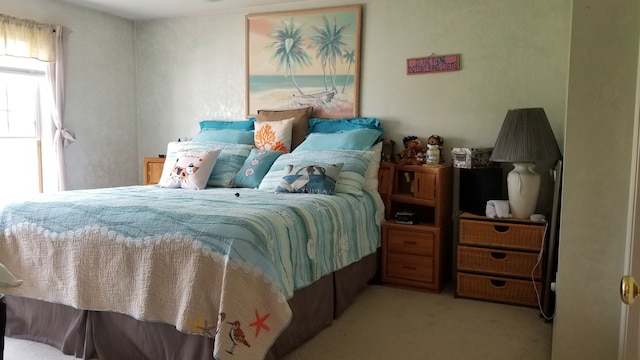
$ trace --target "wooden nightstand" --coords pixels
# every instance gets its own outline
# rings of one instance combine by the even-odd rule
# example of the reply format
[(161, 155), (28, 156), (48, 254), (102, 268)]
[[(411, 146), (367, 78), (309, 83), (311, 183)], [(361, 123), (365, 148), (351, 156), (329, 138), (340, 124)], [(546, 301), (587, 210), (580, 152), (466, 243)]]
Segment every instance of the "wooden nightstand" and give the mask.
[(541, 281), (545, 262), (543, 258), (539, 259), (546, 232), (546, 223), (521, 219), (495, 219), (464, 213), (459, 216), (459, 243), (457, 247), (457, 279), (456, 296), (538, 307), (538, 298), (542, 296), (542, 286)]
[(157, 184), (161, 177), (165, 160), (165, 158), (153, 157), (145, 157), (143, 160), (144, 164), (143, 169), (143, 185), (150, 185)]
[(394, 163), (386, 162), (381, 162), (380, 167), (378, 173), (378, 182), (379, 180), (378, 190), (381, 196), (385, 206), (385, 219), (391, 219), (391, 210), (390, 199), (392, 192), (393, 188), (392, 184), (394, 167)]
[[(440, 291), (449, 279), (451, 263), (452, 205), (452, 168), (448, 166), (391, 165), (390, 178), (393, 190), (388, 198), (387, 222), (382, 225), (382, 282), (386, 284), (401, 285), (436, 291)], [(398, 211), (413, 212), (412, 224), (396, 223), (393, 218)]]

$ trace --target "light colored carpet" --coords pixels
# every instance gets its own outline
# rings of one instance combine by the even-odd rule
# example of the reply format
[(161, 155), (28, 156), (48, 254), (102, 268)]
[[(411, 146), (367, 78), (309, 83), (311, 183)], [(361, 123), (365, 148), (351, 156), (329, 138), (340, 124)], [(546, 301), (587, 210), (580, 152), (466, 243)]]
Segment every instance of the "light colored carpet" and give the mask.
[[(544, 360), (550, 359), (552, 325), (540, 318), (537, 309), (453, 297), (453, 289), (448, 288), (439, 294), (372, 285), (363, 290), (354, 303), (340, 318), (310, 341), (286, 356), (284, 360), (397, 359), (409, 360), (440, 359)], [(5, 360), (70, 360), (74, 357), (64, 355), (58, 350), (49, 346), (6, 337)]]
[(459, 298), (454, 298), (452, 287), (437, 294), (372, 285), (364, 289), (350, 308), (328, 328), (287, 356), (284, 360), (369, 359), (437, 360), (441, 359), (544, 360), (551, 358), (551, 337), (552, 325), (540, 318), (538, 309)]

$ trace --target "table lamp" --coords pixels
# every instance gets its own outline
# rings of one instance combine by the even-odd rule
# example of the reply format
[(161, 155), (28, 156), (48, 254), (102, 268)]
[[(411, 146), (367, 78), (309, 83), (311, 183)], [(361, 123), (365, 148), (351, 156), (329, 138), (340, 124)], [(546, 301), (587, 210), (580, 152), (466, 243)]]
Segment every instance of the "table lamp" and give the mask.
[(496, 162), (513, 162), (514, 169), (507, 175), (507, 186), (511, 216), (520, 219), (527, 219), (535, 212), (537, 203), (540, 184), (540, 175), (535, 172), (535, 162), (553, 162), (558, 160), (562, 157), (555, 137), (543, 108), (524, 108), (508, 110), (491, 155), (490, 160)]

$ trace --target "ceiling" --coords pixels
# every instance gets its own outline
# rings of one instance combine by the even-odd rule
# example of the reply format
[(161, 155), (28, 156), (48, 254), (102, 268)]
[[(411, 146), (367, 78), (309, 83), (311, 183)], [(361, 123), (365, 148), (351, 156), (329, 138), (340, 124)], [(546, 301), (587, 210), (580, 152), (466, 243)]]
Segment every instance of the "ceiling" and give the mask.
[(196, 15), (206, 13), (212, 13), (216, 11), (276, 4), (281, 4), (298, 2), (302, 2), (307, 0), (63, 0), (63, 1), (95, 10), (101, 11), (132, 20), (140, 20), (177, 17)]

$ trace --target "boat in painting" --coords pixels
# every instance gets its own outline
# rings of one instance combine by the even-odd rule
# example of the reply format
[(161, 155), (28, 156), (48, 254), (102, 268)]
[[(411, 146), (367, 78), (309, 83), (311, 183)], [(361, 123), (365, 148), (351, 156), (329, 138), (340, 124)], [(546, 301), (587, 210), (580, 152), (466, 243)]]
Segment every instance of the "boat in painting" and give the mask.
[(301, 95), (293, 95), (295, 102), (299, 105), (315, 105), (323, 103), (327, 103), (330, 102), (335, 94), (335, 92), (327, 91), (323, 91), (317, 93)]

